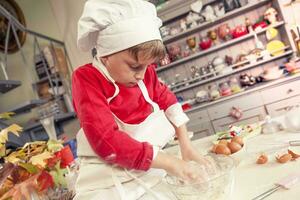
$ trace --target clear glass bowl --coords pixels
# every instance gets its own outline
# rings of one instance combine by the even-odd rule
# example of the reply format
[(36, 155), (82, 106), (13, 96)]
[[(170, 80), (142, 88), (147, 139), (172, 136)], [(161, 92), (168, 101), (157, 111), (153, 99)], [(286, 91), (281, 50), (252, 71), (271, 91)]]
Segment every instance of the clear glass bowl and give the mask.
[(209, 178), (209, 180), (205, 182), (197, 183), (190, 184), (184, 183), (176, 178), (177, 177), (167, 176), (165, 181), (176, 198), (178, 200), (228, 200), (232, 199), (231, 197), (234, 184), (234, 159), (228, 156), (216, 155), (211, 156), (215, 161), (217, 169), (217, 174)]

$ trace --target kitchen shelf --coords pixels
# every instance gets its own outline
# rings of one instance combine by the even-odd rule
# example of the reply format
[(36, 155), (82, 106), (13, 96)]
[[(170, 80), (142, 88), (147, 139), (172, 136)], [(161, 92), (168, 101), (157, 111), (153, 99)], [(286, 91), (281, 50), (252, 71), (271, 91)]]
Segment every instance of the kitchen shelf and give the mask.
[(200, 24), (199, 25), (195, 27), (182, 32), (173, 36), (169, 36), (163, 39), (164, 44), (168, 44), (169, 43), (187, 36), (202, 30), (205, 29), (206, 29), (215, 25), (223, 22), (229, 19), (242, 14), (246, 12), (260, 7), (270, 2), (272, 0), (261, 0), (263, 1), (253, 3), (249, 3), (246, 5), (240, 8), (238, 8), (225, 14), (224, 16), (218, 18), (214, 21), (210, 21)]
[[(75, 112), (70, 112), (68, 113), (64, 113), (58, 114), (54, 116), (54, 119), (56, 123), (61, 123), (68, 120), (75, 118), (76, 116)], [(42, 127), (42, 124), (39, 122), (33, 122), (35, 123), (30, 123), (26, 125), (25, 125), (23, 130), (25, 131), (29, 131), (30, 130), (38, 127)]]
[[(41, 83), (48, 82), (49, 81), (48, 76), (46, 76), (42, 78), (37, 81), (38, 82), (33, 83), (33, 85), (40, 84)], [(56, 72), (52, 74), (50, 74), (50, 77), (52, 81), (55, 80), (53, 81), (57, 80), (60, 81), (59, 75), (60, 74)]]
[[(184, 63), (211, 53), (225, 48), (241, 42), (247, 40), (251, 38), (254, 38), (255, 33), (248, 33), (248, 34), (238, 38), (225, 42), (220, 45), (215, 46), (210, 48), (206, 50), (203, 50), (197, 53), (193, 54), (192, 55), (181, 59), (164, 66), (160, 67), (157, 68), (156, 71), (159, 72), (180, 64)], [(271, 25), (265, 28), (255, 32), (258, 35), (266, 32), (267, 29), (272, 27), (276, 28), (286, 24), (282, 21), (274, 25)]]
[(210, 106), (211, 106), (218, 103), (235, 98), (246, 94), (261, 90), (269, 87), (274, 86), (278, 84), (281, 84), (285, 82), (291, 81), (295, 79), (300, 79), (300, 73), (296, 74), (285, 77), (272, 81), (261, 83), (249, 88), (244, 90), (244, 91), (228, 96), (219, 98), (220, 99), (211, 102), (205, 103), (200, 104), (196, 106), (194, 106), (190, 109), (186, 110), (185, 113), (187, 113)]
[[(164, 3), (156, 7), (158, 15), (158, 16), (161, 20), (162, 18), (163, 23), (168, 23), (168, 21), (183, 15), (186, 14), (191, 11), (190, 4), (196, 1), (194, 0), (174, 0), (170, 1), (167, 1)], [(203, 7), (204, 5), (210, 4), (216, 1), (217, 0), (202, 0)]]
[(0, 80), (0, 93), (4, 94), (5, 93), (21, 85), (21, 81), (9, 80)]
[[(207, 83), (235, 74), (243, 71), (248, 70), (257, 66), (263, 64), (274, 61), (281, 58), (285, 57), (292, 54), (294, 52), (291, 50), (289, 50), (284, 53), (278, 56), (272, 57), (268, 59), (259, 61), (255, 63), (244, 66), (232, 71), (232, 72), (225, 74), (215, 76), (211, 78), (194, 83), (187, 86), (172, 90), (172, 92), (176, 93), (184, 91), (200, 85)], [(199, 80), (200, 79), (204, 77), (199, 77), (199, 78), (187, 81), (180, 84), (181, 85), (182, 85)], [(232, 66), (228, 66), (231, 67), (235, 66), (238, 64), (236, 64)], [(289, 46), (288, 45), (285, 49), (289, 48)], [(245, 61), (244, 63), (246, 63), (250, 61)], [(240, 65), (241, 63), (237, 63)]]
[(30, 100), (23, 103), (8, 111), (6, 112), (14, 112), (15, 114), (19, 114), (24, 112), (29, 111), (33, 108), (34, 108), (47, 102), (46, 100), (37, 99), (35, 100)]

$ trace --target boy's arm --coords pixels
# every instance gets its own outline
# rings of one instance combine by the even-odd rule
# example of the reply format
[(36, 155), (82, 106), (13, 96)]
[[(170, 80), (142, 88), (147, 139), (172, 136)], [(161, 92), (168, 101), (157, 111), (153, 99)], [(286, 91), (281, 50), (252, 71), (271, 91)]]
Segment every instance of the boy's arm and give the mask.
[(99, 78), (97, 75), (97, 71), (93, 71), (89, 68), (85, 67), (76, 70), (73, 74), (72, 85), (72, 92), (74, 107), (81, 125), (88, 140), (90, 145), (97, 155), (109, 163), (118, 165), (129, 169), (148, 170), (150, 167), (153, 157), (153, 147), (149, 143), (143, 142), (139, 142), (130, 137), (128, 134), (118, 129), (118, 126), (113, 117), (106, 99), (102, 91), (101, 85), (99, 85)]
[(151, 77), (151, 81), (153, 85), (153, 101), (157, 103), (159, 105), (160, 109), (164, 110), (167, 117), (176, 127), (180, 127), (180, 126), (185, 124), (190, 120), (187, 116), (183, 111), (181, 106), (178, 102), (176, 97), (173, 92), (171, 92), (167, 86), (159, 81), (156, 73), (154, 67), (149, 67), (149, 69)]

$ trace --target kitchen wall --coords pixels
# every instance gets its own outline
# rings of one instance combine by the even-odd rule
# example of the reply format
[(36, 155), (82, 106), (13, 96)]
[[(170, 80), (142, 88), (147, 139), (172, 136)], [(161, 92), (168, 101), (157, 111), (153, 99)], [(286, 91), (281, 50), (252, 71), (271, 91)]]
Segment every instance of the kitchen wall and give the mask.
[[(26, 57), (26, 62), (25, 64), (19, 51), (8, 56), (7, 72), (10, 79), (15, 80), (19, 80), (23, 83), (21, 86), (5, 94), (0, 94), (0, 112), (5, 111), (32, 99), (37, 99), (37, 94), (32, 88), (32, 84), (38, 79), (34, 69), (33, 56), (34, 55), (33, 48), (33, 36), (27, 35), (26, 41), (22, 49)], [(15, 0), (21, 8), (24, 14), (26, 22), (26, 27), (29, 29), (48, 36), (62, 41), (63, 39), (67, 38), (66, 33), (64, 36), (60, 28), (61, 24), (57, 23), (61, 21), (59, 21), (52, 8), (51, 2), (47, 0)], [(12, 120), (6, 121), (7, 125), (14, 122), (22, 125), (29, 120), (36, 116), (36, 111), (34, 108), (31, 113), (27, 113), (14, 116)], [(73, 137), (79, 128), (77, 120), (66, 122), (65, 127), (65, 131), (69, 137)], [(47, 41), (39, 40), (41, 46), (47, 45)], [(4, 75), (0, 71), (0, 80), (4, 79)], [(72, 57), (80, 57), (77, 55), (69, 55)], [(76, 31), (70, 31), (70, 33), (76, 34)], [(66, 11), (61, 10), (62, 14)], [(0, 54), (2, 59), (3, 54)]]
[(91, 62), (91, 58), (90, 53), (81, 52), (81, 51), (77, 49), (77, 22), (80, 17), (86, 0), (76, 0), (76, 3), (74, 3), (74, 0), (49, 0), (52, 10), (57, 22), (59, 30), (62, 36), (62, 39), (65, 43), (68, 52), (70, 56), (73, 68), (80, 66), (89, 62)]
[[(90, 54), (81, 52), (77, 49), (76, 45), (77, 31), (77, 22), (82, 12), (84, 4), (86, 0), (76, 0), (75, 4), (73, 0), (48, 0), (52, 7), (53, 13), (55, 17), (60, 31), (63, 39), (66, 43), (67, 49), (70, 55), (72, 64), (74, 68), (90, 61)], [(300, 9), (300, 3), (296, 3), (288, 7), (284, 7), (285, 12), (284, 15), (288, 22), (287, 26), (292, 27), (290, 28), (295, 28), (295, 22), (297, 22), (300, 27), (300, 13), (296, 11)], [(278, 0), (283, 4), (291, 0)]]
[[(10, 79), (15, 80), (19, 80), (23, 83), (21, 86), (5, 94), (0, 94), (0, 112), (5, 111), (32, 99), (37, 99), (36, 93), (32, 90), (32, 83), (38, 79), (34, 70), (33, 59), (33, 36), (27, 35), (25, 43), (22, 49), (26, 57), (26, 64), (23, 60), (19, 51), (15, 53), (8, 56), (7, 72)], [(50, 8), (50, 5), (48, 1), (24, 0), (16, 0), (23, 12), (25, 17), (26, 23), (27, 28), (41, 33), (57, 39), (61, 40), (61, 36), (54, 16)], [(15, 122), (21, 123), (27, 120), (33, 116), (32, 114), (24, 114), (13, 117)], [(1, 71), (0, 75), (0, 79), (4, 79), (3, 73)], [(42, 46), (46, 41), (40, 41)]]

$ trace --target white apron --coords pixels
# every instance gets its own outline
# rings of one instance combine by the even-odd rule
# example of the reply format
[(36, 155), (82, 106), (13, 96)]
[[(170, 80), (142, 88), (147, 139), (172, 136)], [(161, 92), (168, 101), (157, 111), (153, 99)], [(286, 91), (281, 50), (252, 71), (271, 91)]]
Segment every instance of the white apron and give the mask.
[[(106, 164), (95, 153), (90, 146), (86, 137), (82, 129), (80, 129), (77, 135), (77, 140), (78, 144), (77, 149), (81, 164), (80, 165), (79, 175), (76, 184), (76, 193), (75, 200), (134, 200), (139, 198), (146, 192), (156, 200), (161, 200), (165, 198), (160, 197), (150, 189), (152, 187), (159, 183), (165, 174), (165, 170), (151, 169), (147, 172), (132, 170), (130, 172), (122, 168)], [(142, 81), (138, 81), (138, 85), (146, 101), (153, 106), (153, 111), (144, 121), (139, 124), (128, 124), (123, 122), (114, 115), (115, 120), (119, 127), (119, 129), (129, 134), (133, 138), (141, 142), (148, 142), (154, 146), (161, 148), (166, 145), (167, 142), (175, 136), (175, 129), (166, 117), (163, 110), (160, 110), (159, 106), (149, 98), (147, 89)], [(115, 87), (115, 92), (113, 96), (108, 99), (108, 104), (119, 93), (119, 89), (102, 63), (94, 59), (93, 65), (99, 69), (101, 73), (105, 75), (107, 79), (113, 83)]]

